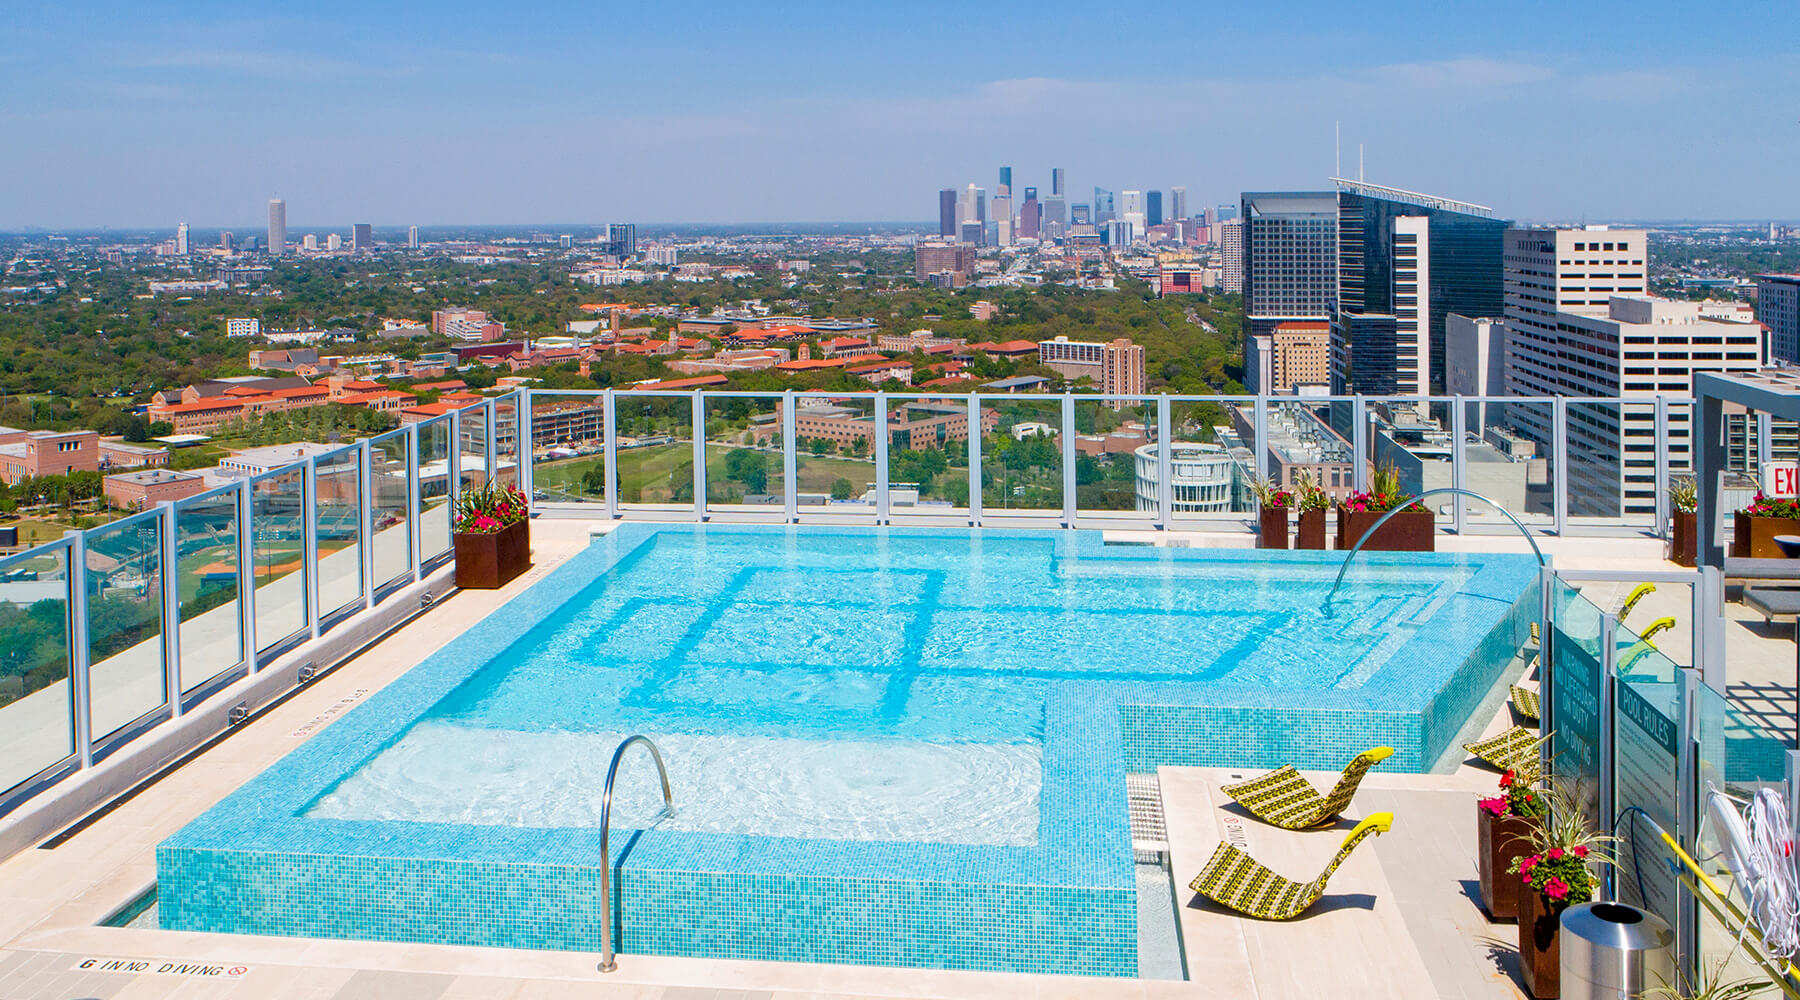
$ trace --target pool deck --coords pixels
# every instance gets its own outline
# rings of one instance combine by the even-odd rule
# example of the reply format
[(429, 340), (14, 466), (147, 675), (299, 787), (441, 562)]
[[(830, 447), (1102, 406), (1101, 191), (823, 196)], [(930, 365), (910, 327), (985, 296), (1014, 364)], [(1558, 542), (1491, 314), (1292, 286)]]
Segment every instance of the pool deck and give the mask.
[[(1512, 925), (1489, 925), (1473, 902), (1474, 796), (1493, 789), (1492, 773), (1465, 766), (1443, 775), (1370, 774), (1352, 813), (1395, 812), (1394, 830), (1359, 849), (1334, 877), (1326, 901), (1306, 919), (1283, 924), (1244, 920), (1214, 911), (1185, 888), (1233, 816), (1216, 789), (1227, 770), (1164, 767), (1159, 773), (1191, 979), (1183, 983), (621, 955), (618, 972), (601, 976), (594, 954), (189, 933), (94, 926), (155, 881), (153, 846), (334, 719), (343, 706), (379, 689), (585, 546), (593, 522), (548, 520), (534, 523), (534, 570), (499, 592), (459, 592), (52, 848), (28, 850), (0, 864), (0, 999), (293, 998), (344, 1000), (597, 997), (675, 1000), (944, 997), (1094, 998), (1391, 996), (1516, 997)], [(1789, 638), (1727, 606), (1736, 624), (1728, 638), (1733, 688), (1767, 703), (1772, 726), (1793, 715), (1794, 651)], [(1338, 833), (1287, 833), (1243, 822), (1257, 856), (1288, 875), (1309, 879), (1337, 847)], [(1563, 567), (1669, 569), (1649, 539), (1549, 539), (1546, 545)], [(1444, 549), (1517, 551), (1519, 543), (1496, 535), (1442, 540)], [(1687, 618), (1683, 595), (1658, 591), (1638, 614)], [(86, 960), (149, 960), (147, 971), (103, 972), (80, 968)], [(1626, 587), (1590, 591), (1601, 607), (1615, 606)], [(1193, 544), (1241, 544), (1242, 537), (1194, 536)], [(1504, 720), (1497, 711), (1485, 729), (1496, 732)]]

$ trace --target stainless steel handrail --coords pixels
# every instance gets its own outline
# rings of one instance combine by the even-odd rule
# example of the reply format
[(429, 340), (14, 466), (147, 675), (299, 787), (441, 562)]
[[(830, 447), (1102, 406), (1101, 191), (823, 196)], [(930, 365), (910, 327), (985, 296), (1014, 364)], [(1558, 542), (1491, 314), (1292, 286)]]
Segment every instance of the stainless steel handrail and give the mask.
[(602, 861), (600, 879), (600, 891), (602, 903), (602, 957), (597, 969), (603, 973), (616, 971), (616, 964), (611, 929), (612, 907), (610, 891), (610, 853), (609, 849), (610, 815), (616, 773), (625, 751), (634, 744), (641, 742), (651, 753), (659, 772), (665, 805), (665, 815), (671, 816), (675, 813), (668, 776), (660, 751), (649, 738), (641, 734), (634, 734), (620, 743), (611, 759), (602, 795), (601, 824), (601, 845)]
[(1390, 518), (1413, 507), (1417, 502), (1434, 495), (1443, 494), (1455, 494), (1480, 500), (1501, 513), (1520, 531), (1530, 545), (1541, 566), (1547, 566), (1547, 560), (1529, 530), (1512, 514), (1494, 500), (1469, 490), (1456, 487), (1442, 487), (1422, 492), (1405, 505), (1386, 512), (1378, 521), (1359, 538), (1341, 566), (1330, 592), (1321, 604), (1328, 607), (1340, 587), (1346, 572), (1355, 555), (1362, 549), (1364, 543)]

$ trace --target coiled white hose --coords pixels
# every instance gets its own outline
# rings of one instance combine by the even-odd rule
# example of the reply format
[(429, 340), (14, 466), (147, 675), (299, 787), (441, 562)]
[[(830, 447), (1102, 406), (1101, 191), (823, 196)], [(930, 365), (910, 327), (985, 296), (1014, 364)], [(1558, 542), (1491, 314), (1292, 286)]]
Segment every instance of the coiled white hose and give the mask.
[(1800, 950), (1800, 869), (1797, 865), (1788, 810), (1781, 793), (1766, 787), (1759, 791), (1743, 813), (1749, 832), (1749, 854), (1753, 875), (1745, 884), (1751, 919), (1760, 931), (1767, 951), (1778, 959), (1790, 959)]

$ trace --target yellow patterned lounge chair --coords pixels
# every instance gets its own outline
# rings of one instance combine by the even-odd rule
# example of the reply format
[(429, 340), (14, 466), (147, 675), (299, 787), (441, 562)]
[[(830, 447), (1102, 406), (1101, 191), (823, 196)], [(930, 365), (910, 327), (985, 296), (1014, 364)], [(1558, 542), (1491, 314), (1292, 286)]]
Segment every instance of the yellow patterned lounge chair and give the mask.
[(1324, 894), (1329, 878), (1360, 842), (1371, 834), (1386, 832), (1392, 826), (1392, 813), (1377, 813), (1362, 821), (1348, 835), (1335, 855), (1316, 879), (1304, 884), (1291, 881), (1273, 872), (1233, 845), (1221, 842), (1205, 866), (1190, 884), (1191, 889), (1223, 906), (1262, 919), (1287, 921), (1305, 912)]
[(1486, 740), (1464, 745), (1464, 749), (1472, 756), (1502, 771), (1512, 770), (1527, 778), (1535, 778), (1539, 769), (1539, 749), (1545, 738), (1534, 729), (1515, 725), (1505, 732)]
[(1395, 752), (1386, 746), (1366, 750), (1351, 761), (1330, 793), (1322, 797), (1294, 767), (1288, 765), (1253, 779), (1222, 786), (1224, 792), (1258, 818), (1284, 829), (1300, 830), (1332, 822), (1349, 804), (1366, 772)]
[(1527, 721), (1536, 722), (1541, 718), (1541, 708), (1539, 692), (1516, 685), (1510, 687), (1510, 704), (1520, 717)]

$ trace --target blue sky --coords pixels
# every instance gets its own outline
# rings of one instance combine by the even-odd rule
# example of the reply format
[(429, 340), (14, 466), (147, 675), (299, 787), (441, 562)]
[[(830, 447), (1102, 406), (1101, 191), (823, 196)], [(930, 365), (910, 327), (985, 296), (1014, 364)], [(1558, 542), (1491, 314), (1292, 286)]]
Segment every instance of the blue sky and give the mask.
[(0, 40), (0, 226), (259, 226), (268, 197), (287, 198), (291, 232), (369, 221), (384, 224), (930, 220), (937, 188), (974, 182), (992, 190), (998, 164), (1047, 191), (1050, 166), (1065, 166), (1076, 201), (1097, 184), (1113, 189), (1187, 187), (1191, 205), (1232, 201), (1240, 190), (1323, 186), (1333, 170), (1333, 123), (1341, 122), (1346, 173), (1364, 144), (1367, 180), (1483, 203), (1520, 219), (1800, 218), (1800, 31), (1792, 1), (1717, 5), (1595, 2), (1407, 3), (1360, 8), (1339, 3), (822, 4), (572, 3), (186, 3), (15, 4)]

